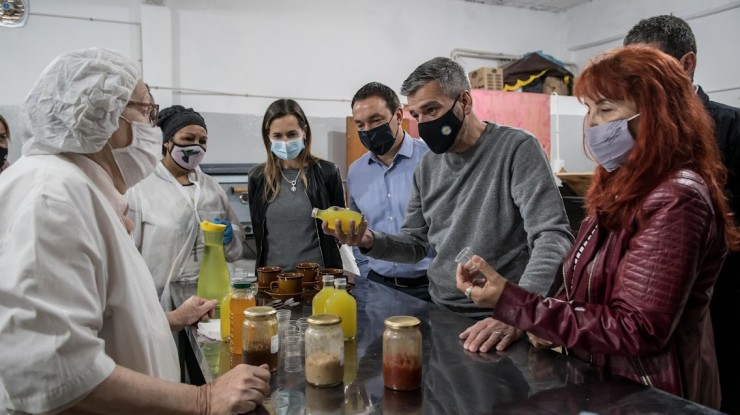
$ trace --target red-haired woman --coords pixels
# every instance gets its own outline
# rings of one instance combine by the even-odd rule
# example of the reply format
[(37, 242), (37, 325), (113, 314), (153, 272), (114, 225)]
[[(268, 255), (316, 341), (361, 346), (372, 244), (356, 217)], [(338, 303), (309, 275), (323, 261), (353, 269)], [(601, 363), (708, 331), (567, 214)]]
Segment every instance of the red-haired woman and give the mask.
[[(599, 164), (586, 198), (587, 214), (575, 243), (563, 262), (559, 291), (551, 298), (544, 298), (508, 282), (479, 257), (474, 257), (466, 268), (458, 266), (456, 286), (481, 307), (495, 307), (493, 318), (527, 331), (536, 346), (562, 345), (569, 354), (604, 368), (611, 374), (623, 376), (714, 408), (719, 408), (720, 394), (708, 307), (715, 280), (727, 250), (740, 248), (740, 236), (731, 218), (723, 190), (726, 175), (713, 136), (712, 124), (684, 71), (674, 59), (653, 48), (633, 46), (608, 52), (589, 64), (577, 81), (574, 92), (588, 107), (585, 129), (586, 146)], [(486, 279), (472, 279), (480, 272)]]

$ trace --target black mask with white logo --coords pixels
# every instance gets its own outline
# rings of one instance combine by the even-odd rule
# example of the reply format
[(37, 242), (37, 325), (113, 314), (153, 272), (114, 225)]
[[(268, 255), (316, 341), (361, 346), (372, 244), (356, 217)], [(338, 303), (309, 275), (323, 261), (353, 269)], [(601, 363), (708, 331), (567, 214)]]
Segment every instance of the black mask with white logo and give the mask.
[(449, 150), (453, 145), (458, 134), (463, 124), (464, 118), (461, 121), (453, 112), (455, 106), (458, 101), (460, 96), (458, 96), (453, 103), (452, 107), (443, 115), (437, 119), (417, 124), (420, 136), (434, 153), (441, 154)]

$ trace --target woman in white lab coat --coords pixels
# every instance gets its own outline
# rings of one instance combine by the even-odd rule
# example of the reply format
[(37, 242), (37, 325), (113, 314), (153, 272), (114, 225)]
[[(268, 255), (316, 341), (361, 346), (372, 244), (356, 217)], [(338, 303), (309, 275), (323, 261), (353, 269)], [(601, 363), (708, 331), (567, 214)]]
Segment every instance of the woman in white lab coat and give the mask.
[(224, 240), (224, 251), (227, 261), (232, 262), (241, 258), (243, 235), (238, 219), (229, 204), (225, 192), (216, 180), (202, 172), (198, 166), (206, 154), (208, 138), (205, 119), (191, 108), (176, 105), (165, 109), (160, 113), (158, 123), (163, 133), (164, 140), (162, 152), (164, 156), (153, 174), (127, 192), (129, 207), (128, 216), (134, 221), (133, 234), (135, 243), (145, 260), (152, 274), (160, 301), (165, 310), (170, 310), (172, 306), (169, 290), (170, 282), (197, 281), (204, 249), (202, 232), (198, 223), (205, 220), (227, 224)]
[[(127, 206), (123, 193), (155, 170), (161, 145), (161, 131), (152, 125), (157, 109), (134, 63), (115, 52), (102, 49), (90, 49), (63, 53), (44, 70), (21, 107), (23, 157), (0, 176), (0, 385), (0, 413), (55, 413), (66, 410), (75, 413), (190, 413), (196, 408), (203, 413), (228, 413), (252, 411), (269, 393), (269, 370), (240, 365), (211, 384), (198, 387), (180, 384), (176, 351), (170, 330), (171, 326), (194, 323), (200, 317), (196, 314), (180, 322), (169, 320), (158, 304), (152, 277), (129, 235), (132, 223), (125, 217)], [(205, 311), (196, 305), (193, 310), (201, 314)]]

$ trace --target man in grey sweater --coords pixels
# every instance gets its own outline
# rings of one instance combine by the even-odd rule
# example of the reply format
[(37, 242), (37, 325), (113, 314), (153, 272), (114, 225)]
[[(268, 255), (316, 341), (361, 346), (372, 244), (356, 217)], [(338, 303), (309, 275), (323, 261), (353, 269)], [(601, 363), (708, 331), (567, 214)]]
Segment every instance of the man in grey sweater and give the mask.
[(365, 221), (345, 234), (338, 225), (336, 233), (323, 224), (324, 232), (336, 236), (340, 242), (358, 246), (371, 257), (392, 261), (414, 263), (425, 257), (430, 246), (438, 253), (428, 270), (430, 296), (434, 302), (458, 313), (480, 320), (460, 335), (467, 350), (486, 352), (494, 348), (501, 350), (523, 335), (521, 331), (489, 317), (492, 310), (479, 308), (457, 290), (455, 285), (456, 255), (467, 246), (518, 285), (545, 295), (561, 262), (573, 241), (564, 207), (542, 147), (535, 137), (522, 130), (480, 121), (473, 112), (469, 81), (463, 67), (448, 58), (435, 58), (419, 66), (404, 82), (401, 91), (408, 99), (409, 112), (419, 123), (419, 133), (432, 151), (425, 154), (414, 172), (413, 192), (407, 209), (405, 222), (399, 234), (391, 235), (367, 230)]

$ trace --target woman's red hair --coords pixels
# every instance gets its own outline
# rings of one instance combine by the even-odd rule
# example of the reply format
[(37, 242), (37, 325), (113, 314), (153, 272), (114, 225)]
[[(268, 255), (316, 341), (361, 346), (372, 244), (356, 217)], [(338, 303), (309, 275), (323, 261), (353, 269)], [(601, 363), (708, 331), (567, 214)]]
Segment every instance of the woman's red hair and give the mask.
[(723, 188), (728, 174), (721, 161), (719, 150), (714, 137), (714, 125), (684, 70), (674, 58), (652, 47), (635, 45), (611, 50), (597, 57), (582, 73), (575, 84), (574, 93), (581, 100), (585, 98), (634, 102), (640, 115), (640, 127), (635, 136), (635, 144), (627, 159), (620, 168), (610, 173), (598, 165), (586, 198), (586, 207), (589, 215), (599, 214), (608, 229), (624, 229), (633, 214), (638, 211), (647, 194), (669, 176), (684, 168), (692, 169), (702, 176), (709, 188), (715, 212), (723, 218), (726, 238), (731, 249), (740, 249), (740, 232), (735, 225)]

